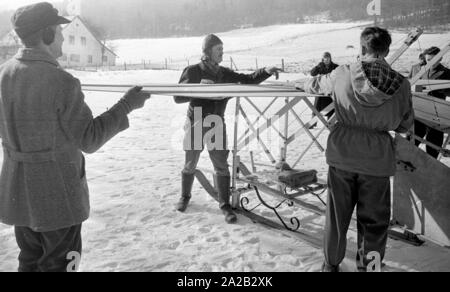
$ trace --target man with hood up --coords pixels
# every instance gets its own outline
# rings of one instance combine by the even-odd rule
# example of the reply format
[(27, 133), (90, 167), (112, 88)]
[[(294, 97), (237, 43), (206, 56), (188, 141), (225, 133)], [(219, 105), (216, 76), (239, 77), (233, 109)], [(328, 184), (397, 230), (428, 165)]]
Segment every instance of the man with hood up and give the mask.
[(333, 127), (328, 141), (327, 162), (330, 166), (328, 182), (329, 189), (324, 243), (325, 261), (322, 271), (329, 272), (339, 271), (339, 266), (345, 257), (347, 232), (355, 206), (357, 207), (358, 243), (358, 269), (364, 272), (371, 261), (368, 255), (378, 254), (380, 259), (379, 266), (384, 258), (390, 219), (391, 202), (390, 176), (394, 175), (396, 170), (394, 142), (388, 131), (407, 132), (414, 124), (411, 89), (409, 81), (391, 68), (385, 60), (392, 42), (391, 36), (387, 30), (376, 27), (368, 27), (361, 34), (361, 56), (359, 62), (341, 66), (329, 75), (315, 78), (305, 84), (305, 91), (317, 94), (331, 94), (335, 102), (337, 122)]
[[(188, 116), (185, 128), (184, 148), (185, 152), (185, 166), (182, 172), (181, 191), (181, 197), (176, 206), (177, 211), (183, 212), (187, 209), (191, 196), (191, 192), (197, 165), (201, 154), (204, 149), (205, 140), (215, 141), (207, 144), (210, 158), (216, 174), (216, 182), (221, 210), (225, 216), (225, 222), (234, 223), (238, 220), (230, 204), (230, 175), (228, 161), (229, 151), (227, 150), (226, 131), (224, 116), (227, 104), (229, 99), (217, 100), (209, 100), (184, 97), (175, 97), (175, 103), (184, 103), (189, 102)], [(252, 74), (240, 74), (219, 65), (223, 60), (223, 43), (216, 35), (210, 34), (203, 41), (203, 56), (200, 63), (186, 68), (180, 79), (180, 83), (203, 84), (237, 83), (248, 84), (259, 84), (275, 74), (278, 75), (280, 69), (273, 67), (260, 69)], [(221, 133), (208, 138), (208, 133), (217, 128)], [(200, 131), (200, 135), (196, 135)]]

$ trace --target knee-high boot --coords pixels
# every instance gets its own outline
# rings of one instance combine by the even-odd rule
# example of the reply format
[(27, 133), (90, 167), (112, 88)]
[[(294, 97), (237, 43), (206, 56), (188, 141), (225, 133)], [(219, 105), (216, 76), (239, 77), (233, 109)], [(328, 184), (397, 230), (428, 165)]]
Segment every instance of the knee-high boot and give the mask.
[(193, 183), (195, 178), (194, 174), (186, 174), (182, 173), (182, 182), (181, 193), (181, 197), (179, 201), (176, 205), (176, 210), (180, 212), (185, 212), (188, 206), (189, 202), (191, 198), (191, 194)]
[(225, 221), (230, 224), (236, 223), (237, 219), (237, 217), (233, 211), (231, 206), (230, 203), (230, 180), (231, 180), (229, 176), (218, 176), (216, 177), (218, 193), (219, 198), (220, 208), (225, 216)]

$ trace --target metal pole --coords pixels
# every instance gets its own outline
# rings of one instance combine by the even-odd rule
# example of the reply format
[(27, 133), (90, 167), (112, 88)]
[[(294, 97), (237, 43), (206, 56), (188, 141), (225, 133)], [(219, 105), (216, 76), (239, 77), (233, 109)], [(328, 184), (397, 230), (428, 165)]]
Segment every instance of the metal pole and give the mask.
[[(282, 162), (286, 162), (287, 156), (287, 149), (288, 145), (287, 141), (289, 133), (289, 115), (290, 111), (286, 112), (284, 130), (284, 134), (283, 145), (284, 145), (281, 152), (281, 158)], [(287, 98), (285, 100), (286, 105), (288, 105), (291, 99)]]
[(235, 116), (234, 127), (234, 134), (233, 150), (232, 152), (233, 156), (233, 160), (232, 183), (232, 207), (234, 208), (238, 208), (240, 203), (240, 195), (238, 191), (237, 190), (238, 166), (239, 168), (240, 159), (238, 155), (238, 137), (239, 123), (239, 119), (241, 104), (241, 98), (239, 97), (237, 98), (236, 99)]

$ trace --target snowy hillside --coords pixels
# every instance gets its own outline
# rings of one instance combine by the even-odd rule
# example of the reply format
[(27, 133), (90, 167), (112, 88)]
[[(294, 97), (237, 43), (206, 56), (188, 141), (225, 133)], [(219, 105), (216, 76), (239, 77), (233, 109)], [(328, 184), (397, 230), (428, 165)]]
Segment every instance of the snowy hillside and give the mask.
[[(367, 23), (334, 23), (279, 25), (260, 28), (241, 29), (217, 34), (224, 40), (225, 56), (225, 64), (229, 65), (229, 57), (233, 57), (236, 64), (239, 69), (255, 68), (256, 58), (260, 67), (270, 65), (281, 65), (281, 59), (285, 60), (287, 67), (295, 72), (307, 72), (319, 61), (323, 52), (328, 51), (332, 53), (334, 59), (339, 63), (351, 62), (357, 56), (359, 47), (359, 36), (363, 26), (371, 24)], [(116, 40), (111, 43), (119, 57), (118, 63), (139, 63), (143, 60), (162, 63), (166, 58), (173, 61), (189, 61), (191, 65), (199, 60), (201, 52), (202, 37), (190, 37), (188, 38), (127, 40)], [(450, 39), (450, 32), (443, 34), (426, 33), (412, 47), (396, 64), (396, 68), (402, 71), (408, 71), (411, 65), (416, 62), (419, 52), (431, 46), (440, 46)], [(393, 40), (393, 50), (400, 48), (407, 32), (392, 32)], [(450, 58), (448, 55), (443, 62), (450, 63)]]

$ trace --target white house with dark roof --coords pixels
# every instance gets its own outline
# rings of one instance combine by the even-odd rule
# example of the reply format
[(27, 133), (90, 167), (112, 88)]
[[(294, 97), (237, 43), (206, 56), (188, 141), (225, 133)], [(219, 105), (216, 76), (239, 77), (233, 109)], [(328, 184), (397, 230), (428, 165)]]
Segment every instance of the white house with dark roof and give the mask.
[(117, 55), (110, 49), (99, 39), (95, 35), (88, 27), (80, 16), (68, 16), (67, 18), (72, 22), (63, 26), (63, 34), (65, 41), (63, 47), (64, 56), (58, 60), (61, 65), (65, 67), (77, 67), (104, 66), (115, 66)]
[(11, 31), (8, 33), (0, 39), (0, 64), (1, 64), (9, 59), (14, 56), (17, 52), (21, 45), (19, 38), (17, 36), (14, 31)]
[[(63, 25), (63, 35), (65, 39), (63, 47), (64, 56), (58, 60), (62, 67), (84, 67), (107, 66), (115, 66), (117, 55), (98, 38), (94, 34), (79, 16), (64, 16), (73, 22)], [(0, 39), (0, 64), (12, 57), (16, 54), (17, 50), (21, 47), (21, 43), (14, 31), (10, 31), (9, 33)]]

